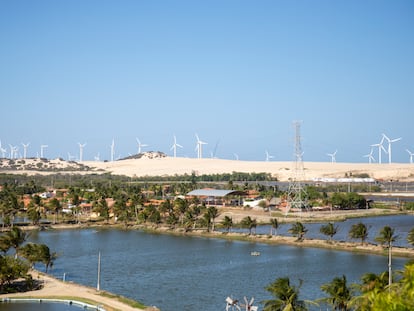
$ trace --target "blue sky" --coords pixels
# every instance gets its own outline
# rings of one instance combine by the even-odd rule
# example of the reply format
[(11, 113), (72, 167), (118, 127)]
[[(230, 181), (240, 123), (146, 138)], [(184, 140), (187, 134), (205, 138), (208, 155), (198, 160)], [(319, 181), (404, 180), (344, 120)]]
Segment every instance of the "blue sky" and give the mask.
[(49, 145), (44, 154), (47, 158), (79, 156), (78, 143), (86, 143), (83, 160), (91, 160), (99, 153), (101, 160), (110, 159), (110, 145), (114, 138), (116, 157), (137, 153), (136, 137), (149, 146), (142, 149), (160, 151), (172, 155), (173, 134), (184, 148), (177, 149), (177, 155), (183, 157), (197, 157), (195, 132), (208, 144), (203, 147), (203, 156), (234, 159), (236, 153), (240, 160), (264, 160), (266, 150), (273, 156), (272, 161), (289, 161), (293, 159), (294, 145), (294, 120), (301, 120), (302, 147), (305, 161), (330, 161), (328, 154), (337, 150), (336, 162), (366, 162), (371, 144), (379, 143), (382, 133), (401, 140), (392, 145), (393, 162), (409, 162), (408, 149), (414, 151), (414, 1), (338, 1), (252, 1), (236, 0), (217, 1), (139, 0), (9, 1), (1, 0), (0, 5), (0, 138), (3, 147), (17, 146), (23, 154), (23, 143), (29, 143), (28, 156), (38, 156), (41, 144)]

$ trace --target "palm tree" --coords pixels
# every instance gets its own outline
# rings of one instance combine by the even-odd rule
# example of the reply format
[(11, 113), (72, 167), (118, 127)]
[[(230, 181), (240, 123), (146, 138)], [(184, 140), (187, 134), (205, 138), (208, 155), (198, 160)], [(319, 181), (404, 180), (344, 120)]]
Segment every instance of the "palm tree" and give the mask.
[(219, 216), (219, 212), (217, 208), (213, 206), (210, 206), (207, 210), (207, 212), (210, 218), (211, 218), (212, 230), (214, 233), (215, 229), (215, 219)]
[(398, 237), (398, 236), (394, 234), (394, 228), (392, 228), (389, 226), (384, 226), (379, 233), (379, 234), (375, 239), (375, 240), (383, 245), (385, 244), (387, 248), (391, 247), (393, 241), (394, 243)]
[(231, 227), (232, 229), (233, 223), (232, 218), (226, 215), (223, 219), (221, 223), (223, 227), (228, 231), (226, 232), (230, 232)]
[(345, 311), (349, 309), (352, 296), (351, 290), (347, 285), (347, 281), (345, 275), (341, 277), (336, 277), (329, 283), (324, 284), (321, 286), (321, 290), (327, 293), (329, 296), (324, 298), (318, 299), (331, 305), (336, 310), (341, 310)]
[(54, 198), (50, 200), (49, 205), (52, 210), (54, 214), (54, 224), (56, 224), (58, 216), (59, 211), (63, 208), (62, 207), (59, 200), (56, 198)]
[(410, 230), (408, 234), (407, 239), (408, 243), (409, 243), (414, 246), (414, 228)]
[(292, 226), (288, 231), (293, 235), (297, 237), (297, 241), (303, 241), (304, 237), (304, 236), (308, 230), (305, 227), (301, 222), (297, 222), (293, 224), (292, 225)]
[(401, 271), (402, 278), (390, 286), (387, 287), (380, 283), (386, 283), (386, 273), (385, 271), (384, 276), (380, 275), (377, 287), (373, 286), (371, 290), (364, 292), (362, 296), (357, 298), (356, 302), (357, 310), (414, 310), (414, 266), (413, 262), (408, 262), (403, 271)]
[(368, 236), (368, 229), (366, 225), (360, 222), (359, 223), (352, 225), (351, 229), (349, 231), (349, 237), (353, 239), (361, 239), (361, 244), (363, 244)]
[(244, 227), (249, 229), (249, 235), (253, 234), (252, 233), (253, 228), (256, 228), (257, 224), (257, 223), (256, 219), (253, 219), (249, 216), (247, 216), (241, 220), (241, 225)]
[(333, 238), (333, 236), (337, 233), (338, 229), (338, 226), (336, 226), (332, 223), (327, 223), (329, 224), (323, 225), (320, 228), (320, 232), (325, 235), (328, 236), (329, 236), (331, 242)]
[(362, 284), (358, 286), (359, 290), (364, 294), (371, 292), (380, 292), (384, 291), (388, 284), (388, 282), (389, 276), (387, 271), (378, 275), (374, 273), (365, 273), (361, 278)]
[(383, 245), (385, 244), (388, 249), (388, 266), (389, 280), (388, 284), (391, 285), (392, 281), (392, 242), (395, 242), (398, 237), (398, 236), (394, 234), (394, 229), (389, 226), (384, 226), (381, 230), (379, 234), (375, 239), (375, 240)]
[(293, 311), (303, 311), (307, 310), (306, 306), (304, 301), (299, 300), (299, 290), (302, 284), (301, 279), (298, 287), (291, 285), (289, 277), (285, 277), (281, 278), (277, 278), (273, 283), (264, 288), (269, 292), (276, 298), (272, 299), (263, 301), (264, 305), (264, 311), (282, 311), (286, 310)]
[(271, 230), (270, 235), (273, 235), (273, 229), (276, 235), (277, 234), (277, 230), (279, 226), (279, 224), (277, 218), (272, 218), (270, 221), (271, 226)]
[(48, 246), (44, 244), (41, 244), (37, 247), (39, 247), (39, 253), (41, 262), (45, 265), (45, 271), (47, 274), (49, 266), (50, 267), (53, 267), (54, 262), (57, 258), (57, 254), (58, 253), (54, 252), (51, 253), (49, 248)]

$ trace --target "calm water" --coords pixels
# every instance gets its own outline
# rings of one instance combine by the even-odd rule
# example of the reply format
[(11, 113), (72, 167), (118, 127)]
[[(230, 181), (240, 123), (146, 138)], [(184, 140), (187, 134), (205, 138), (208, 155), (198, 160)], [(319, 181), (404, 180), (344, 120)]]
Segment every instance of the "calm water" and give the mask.
[(0, 310), (3, 311), (30, 311), (34, 310), (39, 311), (78, 311), (85, 310), (82, 308), (77, 306), (65, 304), (55, 303), (31, 303), (20, 302), (16, 303), (0, 303)]
[[(349, 282), (359, 282), (361, 275), (368, 272), (379, 273), (387, 270), (387, 258), (383, 256), (356, 254), (329, 250), (293, 247), (280, 245), (276, 246), (262, 244), (193, 237), (178, 237), (156, 234), (150, 234), (134, 230), (94, 229), (83, 230), (71, 230), (40, 232), (31, 234), (32, 242), (45, 243), (60, 256), (55, 264), (52, 274), (61, 279), (65, 273), (66, 280), (95, 287), (97, 283), (97, 272), (98, 252), (101, 252), (101, 289), (105, 290), (141, 301), (147, 305), (155, 305), (163, 311), (192, 310), (216, 311), (225, 309), (225, 299), (228, 295), (242, 300), (243, 296), (254, 297), (256, 302), (271, 298), (265, 287), (279, 277), (289, 276), (292, 282), (297, 284), (299, 279), (303, 279), (304, 283), (301, 289), (301, 299), (315, 299), (324, 296), (319, 289), (321, 285), (331, 281), (333, 277), (345, 274)], [(401, 224), (407, 222), (410, 230), (414, 225), (414, 216), (392, 216), (385, 219), (381, 217), (369, 219), (376, 232), (383, 226), (384, 221), (390, 225), (395, 222)], [(402, 269), (406, 259), (394, 258), (393, 269)], [(262, 256), (250, 256), (251, 251), (260, 251)], [(367, 224), (368, 219), (362, 219)]]
[[(366, 218), (357, 218), (335, 223), (338, 227), (338, 231), (333, 240), (344, 241), (359, 241), (350, 239), (348, 236), (349, 231), (353, 224), (361, 222), (367, 225), (368, 229), (368, 235), (367, 242), (376, 243), (375, 238), (383, 227), (388, 225), (393, 228), (398, 236), (397, 240), (393, 244), (396, 246), (401, 246), (406, 247), (410, 246), (407, 241), (407, 236), (409, 231), (414, 228), (414, 215), (400, 215), (396, 216), (393, 215), (389, 216), (382, 216)], [(308, 231), (305, 236), (306, 238), (321, 239), (327, 239), (327, 237), (320, 233), (320, 227), (327, 223), (310, 223), (304, 225)], [(292, 224), (281, 224), (276, 233), (280, 235), (292, 236), (288, 231)], [(269, 234), (271, 226), (258, 226), (256, 232), (259, 234)], [(247, 232), (249, 231), (246, 229), (235, 229), (232, 231)]]

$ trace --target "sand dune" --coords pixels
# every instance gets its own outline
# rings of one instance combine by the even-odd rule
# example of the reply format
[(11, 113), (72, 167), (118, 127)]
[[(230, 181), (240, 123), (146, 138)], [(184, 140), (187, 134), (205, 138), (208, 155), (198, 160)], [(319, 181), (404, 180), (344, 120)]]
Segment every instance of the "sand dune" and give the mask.
[[(178, 158), (164, 157), (166, 158), (147, 159), (143, 158), (109, 162), (103, 162), (87, 161), (83, 162), (84, 165), (115, 174), (119, 174), (129, 176), (167, 176), (187, 174), (194, 172), (198, 175), (207, 174), (214, 174), (238, 172), (258, 173), (265, 172), (269, 173), (281, 181), (286, 181), (293, 176), (294, 162), (277, 162), (228, 160), (220, 159), (212, 159)], [(304, 162), (304, 180), (310, 180), (317, 178), (343, 178), (350, 175), (355, 176), (362, 174), (366, 174), (373, 179), (386, 180), (414, 181), (414, 164), (403, 163), (381, 164), (355, 163)]]

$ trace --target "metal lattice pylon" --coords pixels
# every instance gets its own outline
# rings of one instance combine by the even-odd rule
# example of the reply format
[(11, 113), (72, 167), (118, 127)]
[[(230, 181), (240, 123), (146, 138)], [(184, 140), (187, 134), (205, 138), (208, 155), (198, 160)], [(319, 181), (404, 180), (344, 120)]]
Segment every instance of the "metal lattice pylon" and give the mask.
[(307, 201), (307, 195), (302, 183), (305, 179), (304, 171), (303, 158), (303, 153), (301, 145), (301, 140), (300, 129), (301, 121), (294, 121), (295, 135), (295, 144), (294, 159), (293, 166), (292, 175), (289, 181), (289, 185), (287, 203), (286, 216), (291, 209), (299, 209), (300, 211), (308, 206)]

